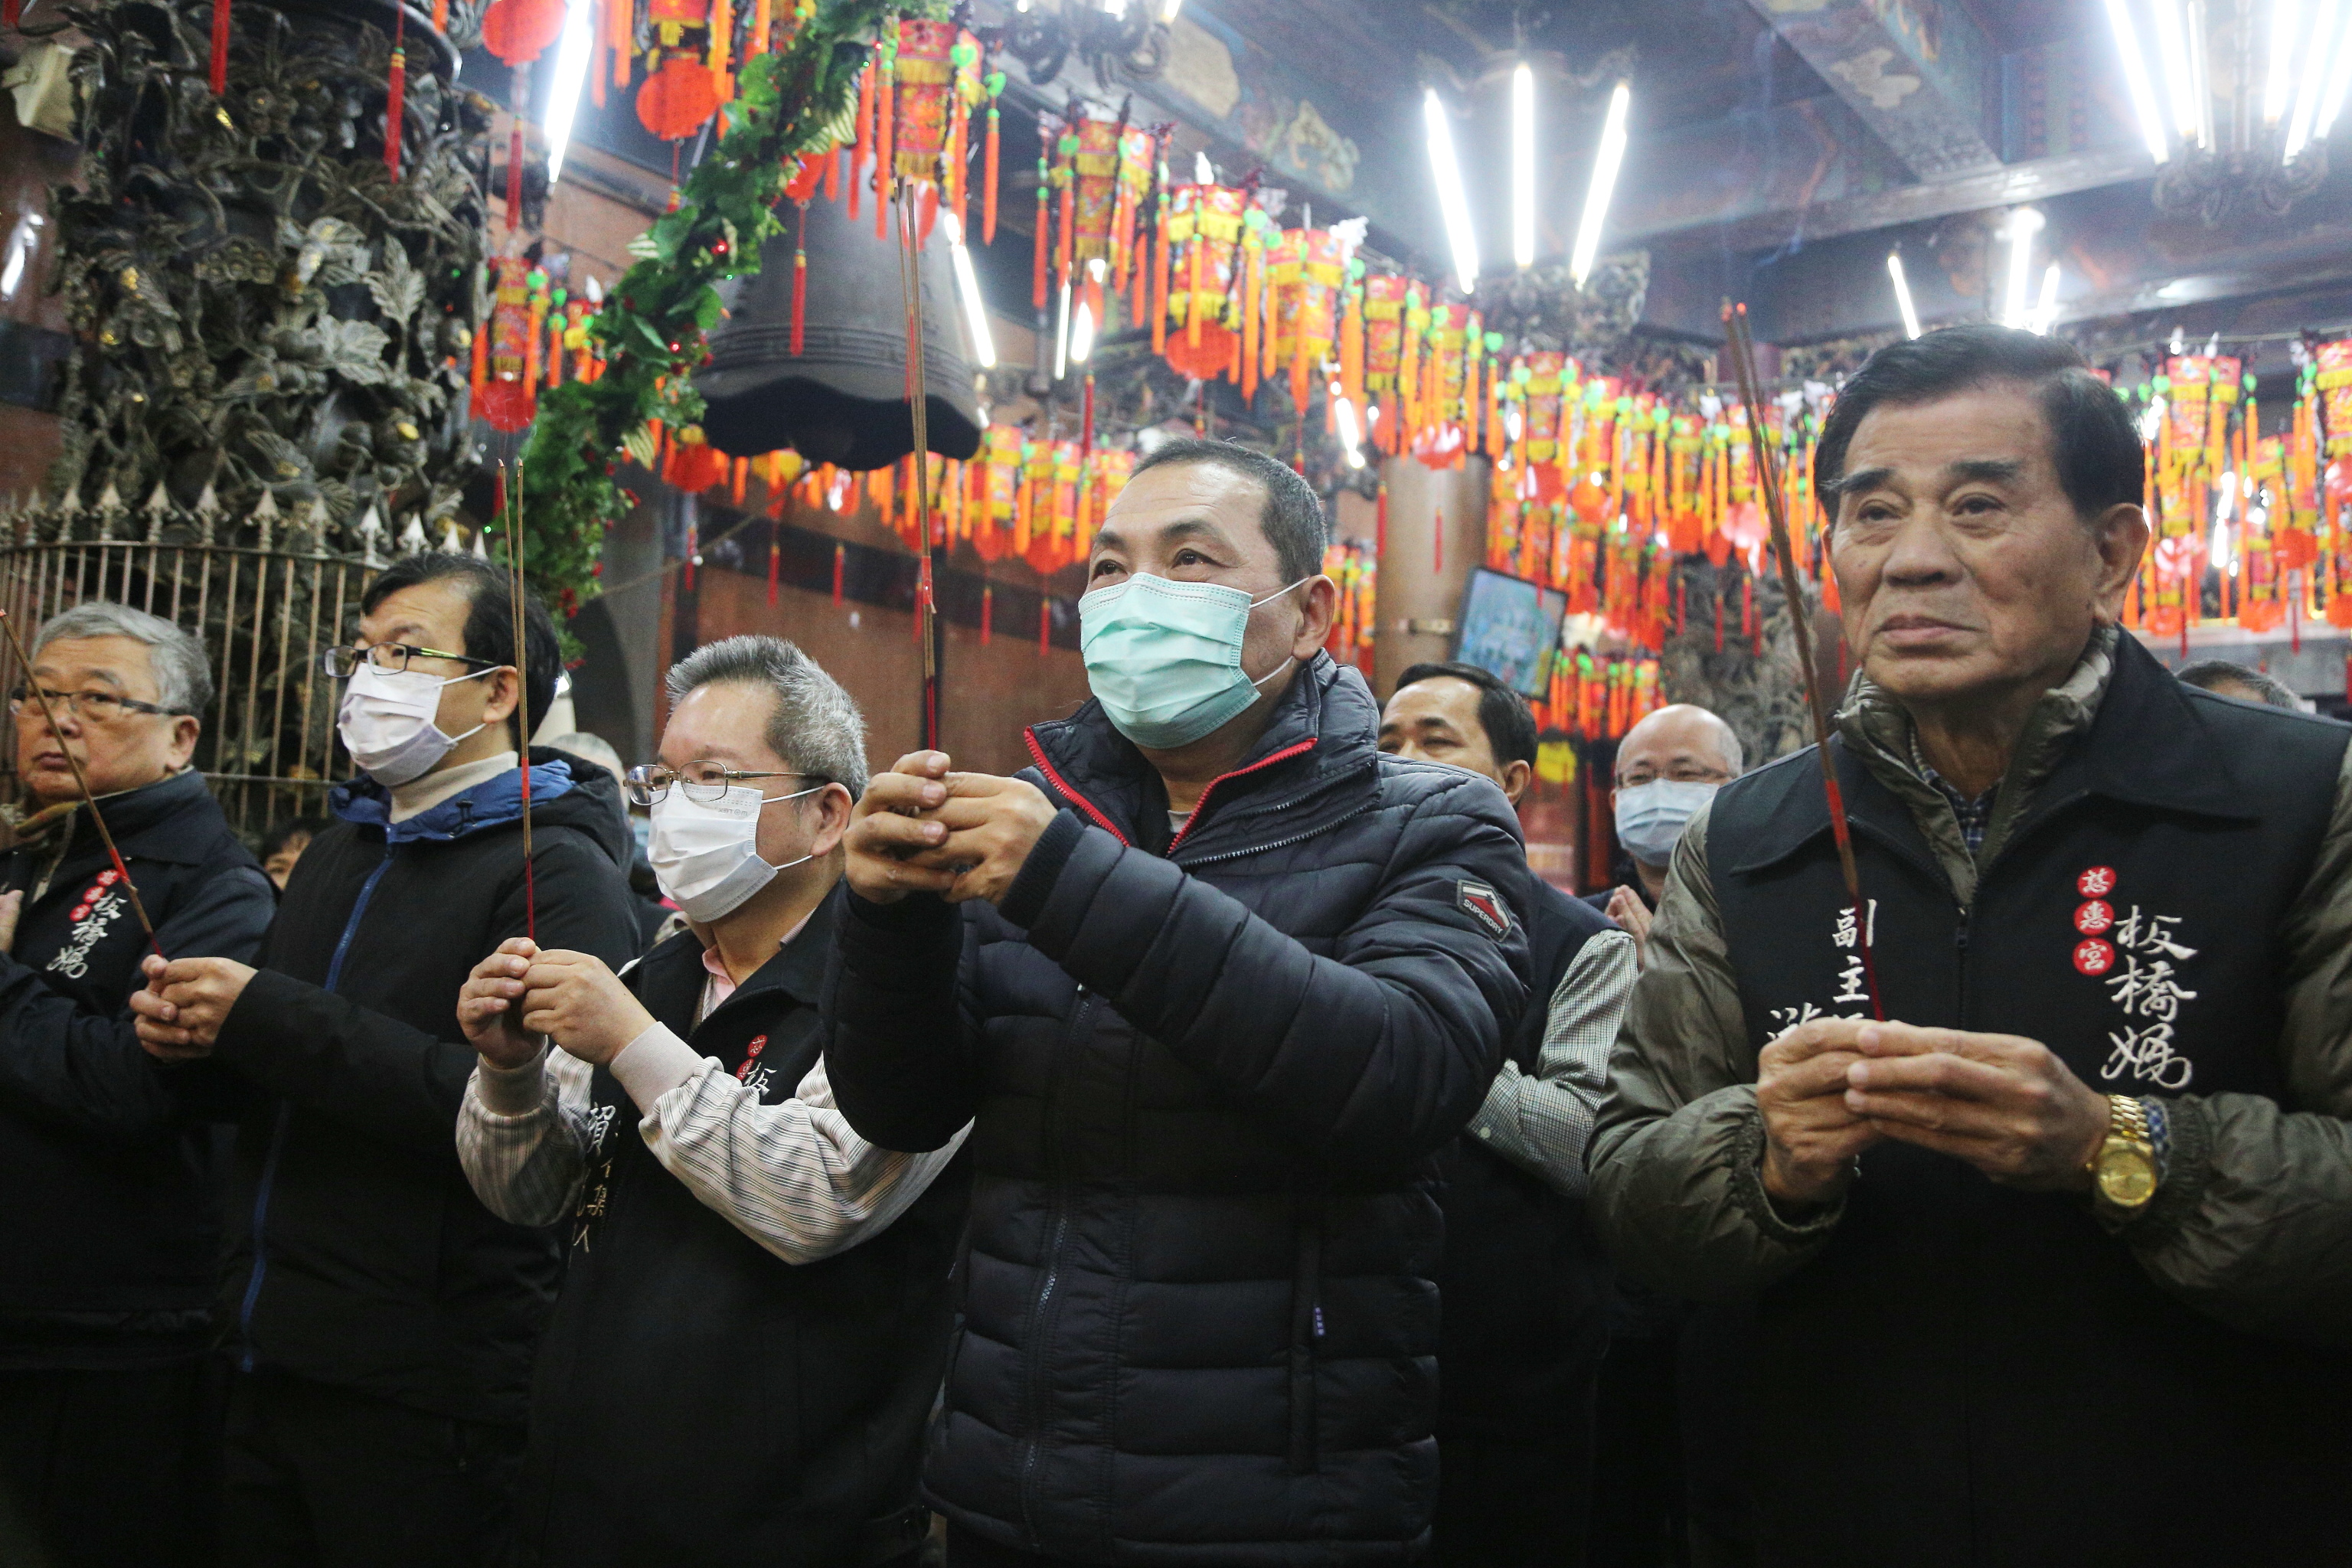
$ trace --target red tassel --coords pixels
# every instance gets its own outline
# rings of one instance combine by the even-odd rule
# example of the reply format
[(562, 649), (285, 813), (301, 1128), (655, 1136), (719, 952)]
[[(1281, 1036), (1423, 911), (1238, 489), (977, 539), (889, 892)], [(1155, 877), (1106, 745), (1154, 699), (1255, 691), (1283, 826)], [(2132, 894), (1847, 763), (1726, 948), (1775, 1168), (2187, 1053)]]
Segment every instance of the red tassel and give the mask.
[(854, 221), (858, 217), (860, 204), (861, 168), (873, 145), (871, 127), (876, 78), (879, 64), (870, 64), (859, 77), (859, 93), (856, 110), (856, 133), (850, 151), (850, 163), (847, 180), (847, 215)]
[(984, 156), (982, 237), (984, 244), (992, 244), (996, 223), (999, 178), (1000, 112), (992, 100), (988, 113)]
[(981, 622), (981, 647), (985, 647), (991, 645), (992, 638), (992, 586), (984, 584)]
[(791, 313), (790, 353), (797, 358), (803, 353), (807, 261), (805, 250), (805, 226), (807, 205), (805, 201), (799, 204), (798, 225)]
[(833, 562), (832, 584), (832, 603), (837, 608), (844, 603), (844, 579), (845, 546), (837, 541)]
[(697, 560), (698, 553), (698, 523), (690, 520), (686, 530), (683, 579), (685, 588), (689, 592), (694, 588)]
[(14, 30), (18, 25), (21, 9), (21, 0), (0, 0), (0, 26)]
[(1041, 595), (1040, 602), (1038, 629), (1038, 650), (1041, 657), (1046, 656), (1050, 650), (1050, 628), (1051, 623), (1050, 598)]
[(1389, 514), (1389, 493), (1383, 481), (1377, 488), (1376, 512), (1376, 557), (1386, 554), (1387, 547)]
[(1724, 651), (1725, 644), (1724, 623), (1726, 608), (1722, 593), (1718, 590), (1715, 595), (1716, 609), (1714, 629), (1714, 651), (1719, 654)]
[[(395, 47), (390, 57), (383, 153), (383, 158), (390, 178), (396, 183), (400, 175), (402, 132), (405, 76), (404, 49)], [(404, 5), (401, 13), (401, 30), (404, 32)]]
[(1752, 576), (1745, 576), (1742, 582), (1742, 635), (1752, 639), (1757, 652), (1762, 652), (1760, 632), (1755, 613), (1754, 595), (1754, 581)]
[(1090, 370), (1085, 376), (1082, 403), (1081, 464), (1090, 458), (1094, 443), (1095, 417), (1095, 378)]
[(1687, 578), (1677, 577), (1675, 581), (1675, 635), (1682, 636), (1686, 628)]
[[(216, 97), (225, 95), (231, 19), (231, 0), (214, 0), (209, 68), (210, 88)], [(16, 27), (21, 10), (21, 0), (7, 0), (6, 26)]]
[(918, 249), (927, 246), (939, 208), (939, 190), (936, 184), (926, 184), (921, 190)]
[(780, 542), (780, 524), (772, 521), (767, 582), (767, 604), (772, 608), (778, 605), (781, 553)]
[(1444, 521), (1443, 513), (1441, 510), (1436, 513), (1433, 537), (1433, 568), (1434, 573), (1442, 574), (1444, 569)]
[(893, 163), (895, 132), (895, 79), (892, 72), (879, 69), (875, 97), (876, 118), (875, 212), (877, 239), (886, 237), (895, 177)]

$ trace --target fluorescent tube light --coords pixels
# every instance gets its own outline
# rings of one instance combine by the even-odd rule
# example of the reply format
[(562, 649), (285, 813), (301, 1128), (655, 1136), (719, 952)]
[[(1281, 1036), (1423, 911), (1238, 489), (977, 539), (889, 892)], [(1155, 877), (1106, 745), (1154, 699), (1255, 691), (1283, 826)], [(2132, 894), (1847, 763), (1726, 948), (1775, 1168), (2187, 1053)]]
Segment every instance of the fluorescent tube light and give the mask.
[(2043, 226), (2042, 215), (2030, 207), (2018, 207), (2010, 214), (2008, 226), (2010, 250), (2002, 319), (2003, 325), (2023, 329), (2031, 325), (2026, 313), (2027, 278), (2034, 236)]
[(2319, 0), (2310, 39), (2303, 57), (2304, 68), (2284, 150), (2284, 160), (2293, 161), (2310, 141), (2326, 88), (2331, 62), (2337, 47), (2343, 0)]
[(1627, 143), (1626, 122), (1630, 103), (1629, 84), (1621, 80), (1612, 91), (1572, 258), (1571, 271), (1574, 282), (1580, 290), (1595, 259), (1601, 231)]
[(594, 52), (591, 12), (593, 0), (569, 0), (543, 129), (548, 143), (548, 174), (550, 189), (558, 182), (575, 119), (579, 99)]
[(2265, 123), (2276, 123), (2286, 112), (2292, 98), (2295, 48), (2300, 39), (2301, 0), (2273, 0), (2270, 9), (2269, 62), (2262, 102), (2262, 113)]
[(1887, 263), (1904, 328), (1908, 338), (1916, 340), (1923, 334), (1899, 250), (1889, 253)]
[(1447, 111), (1433, 88), (1424, 93), (1424, 117), (1429, 154), (1460, 290), (1466, 295), (1475, 291), (1479, 270), (1479, 258), (1465, 191), (1455, 156)]
[(1515, 266), (1523, 269), (1532, 266), (1535, 255), (1536, 229), (1536, 178), (1535, 84), (1531, 68), (1524, 61), (1514, 69), (1512, 83), (1512, 144), (1513, 234)]
[(2144, 142), (2156, 163), (2162, 165), (2168, 159), (2168, 142), (2145, 60), (2138, 43), (2126, 0), (2104, 0), (2124, 70), (2126, 90)]
[(958, 280), (976, 363), (983, 368), (995, 366), (996, 358), (984, 302), (960, 223), (954, 214), (942, 209), (939, 217), (950, 244), (953, 268)]

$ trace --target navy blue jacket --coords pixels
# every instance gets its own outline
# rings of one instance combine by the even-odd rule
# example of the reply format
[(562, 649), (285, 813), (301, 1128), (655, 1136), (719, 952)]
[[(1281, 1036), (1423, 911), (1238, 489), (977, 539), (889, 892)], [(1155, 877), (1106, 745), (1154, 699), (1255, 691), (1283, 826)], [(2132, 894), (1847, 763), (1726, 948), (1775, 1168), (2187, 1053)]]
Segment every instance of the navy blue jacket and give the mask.
[(973, 1196), (944, 1405), (926, 1468), (927, 1496), (962, 1527), (1002, 1543), (1077, 1562), (1206, 1564), (1404, 1563), (1424, 1549), (1434, 1495), (1439, 1216), (1431, 1159), (1481, 1103), (1526, 998), (1525, 857), (1511, 808), (1489, 780), (1377, 752), (1378, 708), (1359, 676), (1321, 656), (1296, 677), (1244, 765), (1213, 783), (1164, 856), (1166, 801), (1156, 774), (1094, 706), (1030, 731), (1034, 782), (1061, 807), (999, 908), (919, 895), (886, 907), (851, 897), (828, 979), (826, 1060), (842, 1110), (861, 1132), (887, 1148), (937, 1148), (970, 1118)]
[[(455, 1153), (456, 1118), (477, 1057), (456, 1021), (457, 994), (474, 964), (526, 925), (518, 768), (395, 826), (384, 791), (364, 777), (336, 788), (331, 805), (342, 820), (315, 839), (298, 863), (257, 973), (219, 1030), (214, 1058), (252, 1089), (236, 1147), (221, 1307), (227, 1340), (242, 1369), (271, 1368), (460, 1419), (521, 1421), (531, 1357), (554, 1290), (559, 1256), (552, 1233), (499, 1221), (475, 1199)], [(630, 843), (614, 781), (606, 770), (541, 747), (532, 752), (537, 939), (542, 946), (588, 952), (617, 968), (635, 955), (637, 930), (625, 878)]]
[[(219, 1240), (219, 1165), (186, 1070), (160, 1065), (140, 1047), (127, 1006), (150, 946), (85, 807), (0, 860), (0, 889), (26, 891), (12, 954), (0, 954), (0, 1366), (120, 1365), (195, 1352), (205, 1342)], [(165, 954), (253, 960), (276, 907), (276, 892), (229, 826), (200, 773), (189, 771), (104, 800), (101, 806)]]

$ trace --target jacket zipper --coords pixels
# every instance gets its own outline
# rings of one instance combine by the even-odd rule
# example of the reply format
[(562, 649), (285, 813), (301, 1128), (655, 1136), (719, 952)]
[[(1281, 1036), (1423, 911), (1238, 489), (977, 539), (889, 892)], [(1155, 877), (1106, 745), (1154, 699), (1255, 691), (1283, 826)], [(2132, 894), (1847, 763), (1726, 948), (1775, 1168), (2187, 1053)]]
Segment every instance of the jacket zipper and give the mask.
[(1215, 789), (1228, 780), (1242, 777), (1313, 750), (1318, 742), (1317, 738), (1310, 738), (1280, 750), (1247, 766), (1219, 775), (1204, 786), (1186, 821), (1185, 825), (1170, 843), (1167, 855), (1171, 858), (1196, 824), (1200, 821)]
[[(251, 1219), (254, 1258), (239, 1310), (240, 1371), (254, 1372), (256, 1359), (252, 1335), (252, 1323), (268, 1268), (266, 1223), (269, 1202), (290, 1122), (291, 1103), (281, 1098), (276, 1110), (271, 1140), (256, 1192)], [(332, 994), (339, 984), (341, 969), (372, 896), (392, 863), (394, 849), (387, 842), (383, 858), (363, 884), (332, 955), (322, 988)]]
[[(1024, 1529), (1032, 1548), (1042, 1548), (1035, 1511), (1045, 1416), (1045, 1344), (1049, 1337), (1062, 1253), (1069, 1219), (1058, 1155), (1048, 1153), (1052, 1163), (1046, 1173), (1051, 1217), (1045, 1263), (1045, 1278), (1036, 1297), (1024, 1357), (1024, 1391), (1028, 1417), (1019, 1484)], [(1078, 987), (1079, 1005), (1061, 1042), (1064, 1053), (1082, 1039), (1095, 1005), (1095, 999), (1083, 984)], [(1048, 1126), (1046, 1150), (1059, 1149), (1057, 1131)]]
[(1131, 845), (1127, 836), (1097, 807), (1066, 782), (1047, 758), (1032, 728), (1024, 731), (1024, 740), (1034, 761), (1055, 789), (1075, 804), (1097, 825), (1108, 832), (1124, 846)]

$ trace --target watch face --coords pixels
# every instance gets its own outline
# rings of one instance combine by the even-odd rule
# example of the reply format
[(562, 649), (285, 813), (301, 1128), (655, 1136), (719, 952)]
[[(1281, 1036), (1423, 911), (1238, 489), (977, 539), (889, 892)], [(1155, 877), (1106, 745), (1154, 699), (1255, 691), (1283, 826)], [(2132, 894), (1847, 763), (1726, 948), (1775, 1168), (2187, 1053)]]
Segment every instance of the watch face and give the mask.
[(2119, 1207), (2137, 1208), (2147, 1203), (2157, 1191), (2158, 1173), (2152, 1151), (2143, 1145), (2112, 1138), (2103, 1147), (2097, 1163), (2097, 1184), (2105, 1200)]

